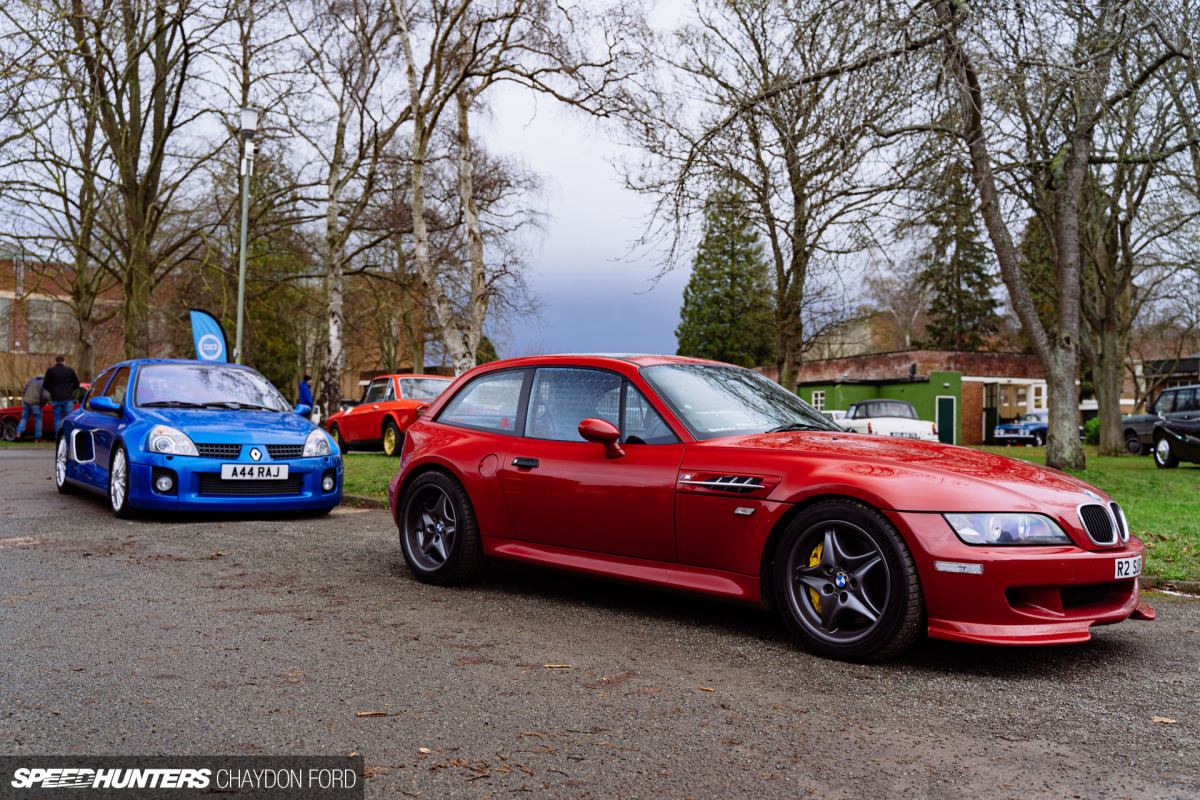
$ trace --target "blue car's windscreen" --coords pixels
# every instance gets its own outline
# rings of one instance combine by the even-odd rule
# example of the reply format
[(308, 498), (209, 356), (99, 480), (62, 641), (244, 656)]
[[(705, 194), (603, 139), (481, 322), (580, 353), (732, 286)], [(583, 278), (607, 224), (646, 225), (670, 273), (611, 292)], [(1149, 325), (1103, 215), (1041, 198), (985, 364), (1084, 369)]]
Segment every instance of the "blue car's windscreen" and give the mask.
[(136, 405), (144, 407), (238, 409), (290, 411), (289, 404), (268, 380), (253, 370), (216, 364), (156, 364), (144, 366), (138, 371), (134, 399)]

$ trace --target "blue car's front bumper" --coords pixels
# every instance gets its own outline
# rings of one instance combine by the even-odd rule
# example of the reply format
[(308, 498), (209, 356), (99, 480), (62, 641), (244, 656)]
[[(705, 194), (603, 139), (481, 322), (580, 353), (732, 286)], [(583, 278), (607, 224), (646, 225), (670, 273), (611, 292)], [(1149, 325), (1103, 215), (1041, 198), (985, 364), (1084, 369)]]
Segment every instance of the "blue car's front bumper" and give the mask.
[[(221, 465), (225, 463), (254, 464), (248, 458), (228, 459), (164, 455), (143, 453), (138, 461), (131, 464), (129, 485), (130, 501), (135, 508), (156, 510), (245, 511), (315, 510), (339, 506), (342, 497), (343, 467), (341, 454), (267, 462), (271, 464), (288, 464), (288, 477), (285, 481), (221, 480)], [(154, 479), (164, 474), (172, 477), (173, 488), (166, 493), (155, 490)], [(332, 491), (323, 491), (322, 480), (328, 474), (335, 478)]]

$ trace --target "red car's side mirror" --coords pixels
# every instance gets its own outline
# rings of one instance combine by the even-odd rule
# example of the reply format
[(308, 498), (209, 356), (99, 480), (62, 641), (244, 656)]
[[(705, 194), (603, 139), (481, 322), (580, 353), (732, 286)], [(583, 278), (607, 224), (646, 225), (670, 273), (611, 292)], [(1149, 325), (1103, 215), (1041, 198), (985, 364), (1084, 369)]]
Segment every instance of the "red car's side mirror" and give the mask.
[(428, 409), (430, 408), (431, 404), (429, 403), (425, 403), (418, 406), (415, 410), (415, 416), (419, 418), (423, 416)]
[(615, 458), (623, 456), (625, 452), (618, 442), (620, 435), (619, 430), (609, 422), (596, 418), (589, 418), (580, 422), (578, 426), (578, 434), (587, 441), (604, 445), (606, 458)]

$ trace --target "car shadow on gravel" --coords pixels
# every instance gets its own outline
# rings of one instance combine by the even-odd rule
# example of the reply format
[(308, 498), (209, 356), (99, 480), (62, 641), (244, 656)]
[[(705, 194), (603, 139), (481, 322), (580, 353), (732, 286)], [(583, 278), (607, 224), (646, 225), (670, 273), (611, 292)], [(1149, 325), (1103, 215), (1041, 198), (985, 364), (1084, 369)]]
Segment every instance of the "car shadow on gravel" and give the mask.
[[(134, 509), (134, 516), (124, 521), (133, 525), (148, 524), (210, 522), (274, 521), (287, 521), (325, 516), (327, 512), (303, 511), (231, 512), (148, 510)], [(111, 514), (108, 497), (85, 490), (80, 489), (69, 494), (74, 501), (89, 504), (89, 511), (98, 511)]]
[[(795, 641), (775, 612), (666, 590), (630, 585), (509, 562), (490, 562), (482, 578), (468, 588), (503, 599), (508, 603), (559, 605), (576, 609), (594, 609), (617, 616), (670, 626), (704, 627), (715, 636), (741, 637), (773, 648), (792, 647), (799, 654), (810, 655)], [(873, 665), (877, 668), (940, 675), (976, 675), (1016, 681), (1042, 679), (1053, 674), (1083, 680), (1112, 674), (1113, 668), (1136, 657), (1138, 645), (1128, 639), (1105, 635), (1102, 628), (1091, 641), (1079, 644), (1026, 647), (979, 645), (921, 638), (914, 647), (898, 659)], [(399, 556), (391, 566), (396, 579), (417, 583)]]

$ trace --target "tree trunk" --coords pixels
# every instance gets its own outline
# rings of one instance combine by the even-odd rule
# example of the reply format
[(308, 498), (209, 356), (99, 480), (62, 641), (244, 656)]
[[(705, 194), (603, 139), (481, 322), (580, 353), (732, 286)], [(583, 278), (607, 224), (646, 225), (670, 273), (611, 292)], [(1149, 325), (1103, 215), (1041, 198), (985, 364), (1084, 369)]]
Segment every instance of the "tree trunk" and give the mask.
[(483, 243), (477, 202), (473, 188), (473, 173), (474, 155), (469, 132), (469, 115), (472, 98), (464, 85), (456, 94), (457, 108), (457, 140), (459, 160), (459, 189), (460, 203), (463, 211), (471, 278), (469, 314), (464, 335), (464, 351), (461, 362), (456, 358), (455, 369), (458, 375), (475, 366), (476, 354), (489, 304), (487, 277), (483, 253)]
[(1125, 451), (1120, 402), (1124, 377), (1124, 348), (1116, 331), (1107, 327), (1099, 332), (1100, 346), (1094, 369), (1095, 388), (1099, 413), (1099, 455), (1117, 455)]
[(122, 313), (123, 321), (124, 353), (126, 359), (150, 357), (150, 345), (149, 324), (151, 293), (151, 283), (147, 248), (145, 242), (135, 242), (125, 271), (123, 285), (124, 292)]

